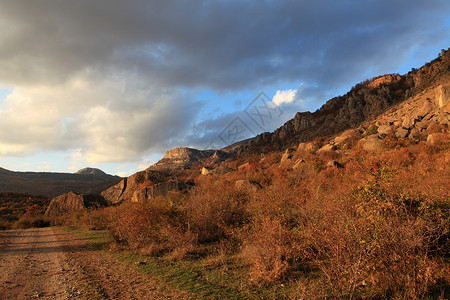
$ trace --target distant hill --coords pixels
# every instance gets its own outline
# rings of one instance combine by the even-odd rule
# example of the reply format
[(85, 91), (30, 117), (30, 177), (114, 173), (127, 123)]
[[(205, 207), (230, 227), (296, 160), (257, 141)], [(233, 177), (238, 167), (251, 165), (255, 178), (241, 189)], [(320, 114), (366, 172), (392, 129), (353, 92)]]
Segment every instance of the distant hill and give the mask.
[(99, 169), (95, 168), (87, 167), (77, 171), (75, 174), (84, 175), (91, 175), (96, 177), (105, 178), (110, 178), (111, 175), (107, 174), (103, 171)]
[(75, 174), (67, 173), (33, 172), (14, 172), (0, 167), (0, 192), (7, 192), (26, 193), (34, 195), (42, 195), (50, 197), (54, 197), (71, 191), (79, 193), (89, 193), (98, 194), (102, 191), (119, 182), (123, 178), (107, 174), (100, 170), (91, 168), (87, 168), (80, 170)]

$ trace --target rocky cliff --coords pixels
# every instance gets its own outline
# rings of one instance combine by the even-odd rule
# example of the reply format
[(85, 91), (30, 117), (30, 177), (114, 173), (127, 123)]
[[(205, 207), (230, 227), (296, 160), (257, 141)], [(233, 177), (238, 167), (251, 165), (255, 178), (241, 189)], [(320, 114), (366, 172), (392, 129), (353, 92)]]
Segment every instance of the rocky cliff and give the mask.
[(202, 165), (206, 164), (206, 165), (215, 163), (220, 162), (230, 157), (230, 154), (225, 151), (219, 150), (200, 150), (184, 147), (186, 148), (177, 148), (167, 151), (162, 159), (155, 164), (149, 167), (147, 170), (156, 170), (168, 172), (174, 170), (188, 168), (192, 167), (197, 164), (201, 163)]
[(381, 114), (394, 105), (399, 103), (430, 88), (441, 86), (439, 99), (447, 97), (447, 87), (450, 76), (450, 51), (443, 50), (442, 55), (418, 70), (413, 70), (402, 76), (395, 74), (381, 76), (358, 84), (349, 91), (346, 95), (334, 98), (326, 102), (320, 109), (313, 113), (309, 112), (297, 113), (294, 118), (272, 133), (264, 133), (255, 137), (246, 145), (239, 148), (238, 153), (277, 150), (282, 150), (291, 146), (295, 146), (300, 142), (306, 142), (317, 137), (330, 136), (351, 128), (357, 128), (362, 122), (372, 119)]
[(134, 194), (145, 195), (145, 199), (148, 199), (154, 196), (166, 195), (170, 191), (174, 191), (178, 190), (178, 184), (174, 178), (162, 172), (154, 170), (145, 170), (134, 174), (102, 192), (101, 196), (111, 205), (117, 204), (124, 201), (132, 201), (138, 202), (138, 197)]

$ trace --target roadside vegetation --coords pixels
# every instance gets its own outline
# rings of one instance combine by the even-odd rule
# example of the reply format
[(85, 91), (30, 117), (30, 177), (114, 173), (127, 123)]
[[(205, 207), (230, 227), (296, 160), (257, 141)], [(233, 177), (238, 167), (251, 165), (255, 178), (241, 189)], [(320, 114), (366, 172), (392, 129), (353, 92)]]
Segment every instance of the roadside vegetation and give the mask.
[[(223, 163), (236, 170), (227, 174), (201, 176), (189, 170), (190, 180), (195, 181), (195, 187), (185, 193), (175, 193), (143, 203), (127, 203), (114, 207), (76, 213), (53, 220), (56, 225), (82, 225), (91, 230), (105, 230), (113, 238), (108, 247), (121, 259), (136, 263), (140, 269), (180, 288), (203, 297), (227, 295), (231, 298), (290, 298), (294, 299), (341, 298), (446, 299), (450, 294), (450, 200), (449, 190), (450, 167), (450, 134), (443, 134), (435, 144), (390, 137), (380, 153), (370, 153), (360, 148), (351, 139), (344, 148), (321, 152), (297, 151), (290, 160), (280, 163), (280, 153), (267, 154), (262, 160), (257, 154), (240, 162), (232, 161)], [(237, 188), (234, 183), (238, 180), (257, 182), (261, 188)], [(326, 167), (329, 160), (339, 160), (340, 166)], [(238, 169), (239, 163), (252, 162)]]
[(20, 193), (10, 192), (0, 192), (0, 230), (15, 228), (46, 227), (50, 225), (50, 220), (46, 219), (43, 215), (50, 202), (50, 198), (45, 196), (38, 196)]

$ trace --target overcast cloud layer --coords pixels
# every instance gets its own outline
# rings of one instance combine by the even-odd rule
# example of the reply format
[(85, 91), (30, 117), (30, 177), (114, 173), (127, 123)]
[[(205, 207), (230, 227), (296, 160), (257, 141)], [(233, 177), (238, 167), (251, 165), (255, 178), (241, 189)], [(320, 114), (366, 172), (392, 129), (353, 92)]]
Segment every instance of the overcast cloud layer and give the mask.
[(0, 157), (25, 156), (42, 151), (60, 151), (79, 154), (86, 163), (93, 165), (105, 162), (140, 161), (144, 156), (164, 151), (173, 146), (187, 145), (200, 147), (209, 139), (214, 138), (239, 111), (229, 112), (234, 100), (217, 102), (215, 106), (225, 108), (226, 113), (205, 120), (204, 102), (197, 99), (198, 92), (206, 89), (218, 94), (262, 91), (268, 87), (281, 89), (272, 100), (286, 110), (318, 105), (325, 101), (324, 97), (356, 81), (362, 81), (366, 75), (396, 71), (409, 61), (427, 55), (423, 50), (444, 45), (450, 41), (449, 15), (450, 2), (445, 0), (413, 1), (156, 1), (138, 1), (88, 0), (66, 1), (47, 0), (35, 1), (0, 0), (0, 87), (12, 89), (12, 93), (0, 105)]

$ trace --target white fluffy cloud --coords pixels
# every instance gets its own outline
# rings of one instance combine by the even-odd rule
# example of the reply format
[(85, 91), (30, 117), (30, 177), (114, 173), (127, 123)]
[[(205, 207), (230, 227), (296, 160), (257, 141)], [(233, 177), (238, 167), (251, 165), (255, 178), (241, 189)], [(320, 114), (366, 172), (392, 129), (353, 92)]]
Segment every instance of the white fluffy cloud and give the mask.
[(287, 104), (292, 103), (296, 98), (297, 90), (291, 89), (287, 89), (289, 90), (278, 90), (274, 96), (272, 100), (272, 101), (275, 105), (279, 106), (286, 103)]
[(170, 146), (170, 137), (175, 139), (185, 133), (187, 129), (186, 125), (195, 117), (199, 104), (191, 100), (187, 94), (173, 90), (164, 92), (148, 86), (141, 86), (135, 82), (130, 83), (118, 78), (98, 79), (78, 77), (57, 86), (38, 85), (31, 87), (16, 87), (0, 107), (0, 155), (26, 155), (39, 151), (51, 150), (72, 151), (80, 148), (85, 162), (92, 164), (138, 160), (140, 156), (153, 151), (162, 151)]

